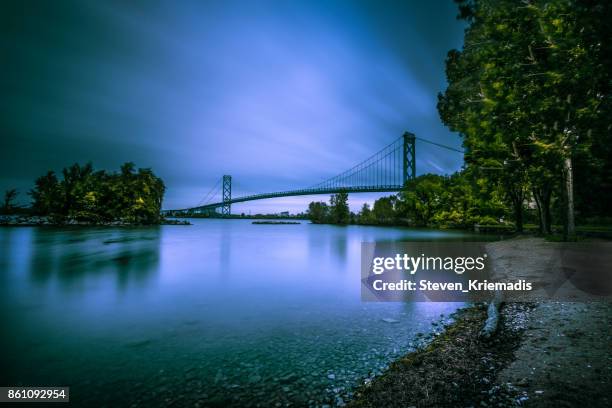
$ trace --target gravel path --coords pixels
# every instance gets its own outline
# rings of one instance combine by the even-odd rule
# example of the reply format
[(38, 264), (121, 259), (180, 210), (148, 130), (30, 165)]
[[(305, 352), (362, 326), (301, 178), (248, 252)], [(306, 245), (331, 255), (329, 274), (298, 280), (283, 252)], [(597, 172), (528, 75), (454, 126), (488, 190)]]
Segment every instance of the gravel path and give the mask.
[(497, 383), (515, 388), (515, 397), (516, 401), (530, 407), (612, 407), (612, 342), (610, 326), (612, 319), (612, 306), (608, 303), (584, 303), (546, 302), (539, 303), (529, 316), (526, 329), (523, 333), (521, 346), (515, 351), (515, 360), (498, 374)]

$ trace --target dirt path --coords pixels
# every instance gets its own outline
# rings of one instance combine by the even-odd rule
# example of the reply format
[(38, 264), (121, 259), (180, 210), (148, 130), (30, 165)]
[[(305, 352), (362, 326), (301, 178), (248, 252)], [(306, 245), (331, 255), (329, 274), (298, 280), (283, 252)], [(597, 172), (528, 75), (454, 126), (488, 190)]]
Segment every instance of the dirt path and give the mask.
[(523, 333), (521, 345), (515, 352), (515, 360), (498, 374), (497, 383), (502, 384), (512, 384), (516, 389), (518, 402), (530, 407), (612, 407), (612, 339), (610, 327), (612, 320), (612, 306), (607, 303), (582, 303), (546, 302), (539, 304), (530, 314), (526, 329)]
[[(608, 302), (565, 302), (541, 300), (529, 314), (525, 330), (522, 334), (521, 345), (515, 352), (514, 361), (498, 374), (497, 383), (513, 390), (519, 403), (535, 407), (572, 407), (584, 405), (590, 407), (612, 407), (612, 333), (610, 325), (612, 321), (612, 304)], [(562, 244), (548, 242), (541, 238), (527, 238), (493, 243), (486, 246), (494, 261), (496, 279), (501, 280), (522, 278), (539, 283), (543, 287), (550, 285), (549, 281), (559, 269), (561, 252), (556, 249)], [(580, 293), (570, 281), (564, 281), (557, 289), (555, 295), (560, 298), (579, 298)], [(597, 265), (593, 259), (580, 257), (584, 264)], [(594, 251), (593, 257), (601, 257), (600, 251)], [(547, 297), (546, 290), (541, 290), (543, 297)], [(609, 278), (605, 278), (605, 284), (609, 287)]]

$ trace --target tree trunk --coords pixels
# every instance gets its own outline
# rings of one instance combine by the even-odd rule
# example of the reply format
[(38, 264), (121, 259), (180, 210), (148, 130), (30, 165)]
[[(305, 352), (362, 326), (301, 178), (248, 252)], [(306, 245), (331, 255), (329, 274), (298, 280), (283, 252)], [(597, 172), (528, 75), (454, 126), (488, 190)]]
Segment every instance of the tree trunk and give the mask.
[(523, 206), (525, 198), (526, 192), (523, 182), (513, 179), (511, 183), (510, 180), (506, 180), (504, 187), (506, 191), (506, 195), (512, 206), (514, 217), (516, 232), (521, 233), (523, 232)]
[(517, 190), (510, 190), (509, 194), (511, 201), (513, 209), (516, 232), (521, 233), (523, 232), (523, 206), (525, 193), (523, 187), (519, 187), (521, 188)]
[(566, 209), (566, 228), (564, 228), (564, 240), (574, 240), (576, 233), (575, 229), (574, 206), (573, 181), (573, 172), (571, 155), (563, 160), (564, 184), (564, 189)]
[(516, 232), (521, 233), (523, 233), (523, 204), (522, 199), (519, 203), (515, 203), (515, 218)]
[(533, 188), (533, 192), (536, 203), (537, 206), (540, 224), (540, 234), (547, 234), (551, 233), (550, 216), (550, 206), (551, 190), (549, 186), (544, 186), (540, 188)]
[(533, 196), (536, 203), (536, 208), (538, 213), (539, 229), (540, 233), (543, 234), (542, 215), (542, 207), (540, 201), (539, 194), (536, 193), (536, 189), (534, 187), (533, 190)]
[(552, 219), (550, 209), (550, 205), (552, 193), (552, 189), (549, 185), (545, 190), (542, 198), (543, 202), (543, 206), (545, 222), (545, 230), (546, 234), (552, 234)]

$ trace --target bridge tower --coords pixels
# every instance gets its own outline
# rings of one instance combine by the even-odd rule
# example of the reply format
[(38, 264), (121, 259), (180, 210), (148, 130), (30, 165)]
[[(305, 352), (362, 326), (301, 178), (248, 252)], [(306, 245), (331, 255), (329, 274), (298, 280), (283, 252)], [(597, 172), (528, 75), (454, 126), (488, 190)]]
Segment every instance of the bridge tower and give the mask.
[(222, 183), (222, 200), (223, 204), (222, 209), (222, 215), (227, 216), (231, 215), (231, 182), (232, 178), (231, 175), (224, 175)]
[(406, 131), (403, 135), (403, 185), (410, 179), (414, 180), (416, 177), (415, 143), (417, 137), (412, 133)]

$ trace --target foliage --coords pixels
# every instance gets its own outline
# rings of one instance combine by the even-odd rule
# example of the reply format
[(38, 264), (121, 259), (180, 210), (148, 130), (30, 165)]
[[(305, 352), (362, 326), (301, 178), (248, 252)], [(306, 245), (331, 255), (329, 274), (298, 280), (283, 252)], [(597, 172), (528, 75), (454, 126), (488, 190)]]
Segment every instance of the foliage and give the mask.
[(117, 221), (147, 224), (158, 223), (161, 218), (160, 213), (165, 187), (163, 181), (154, 174), (151, 169), (135, 169), (133, 163), (124, 163), (119, 173), (108, 173), (104, 171), (94, 171), (93, 166), (89, 163), (83, 166), (76, 164), (63, 169), (61, 182), (51, 170), (36, 180), (35, 187), (30, 193), (33, 200), (33, 209), (37, 214), (50, 216), (60, 219), (70, 219), (91, 222), (104, 222)]
[(499, 189), (488, 184), (474, 172), (468, 170), (464, 170), (449, 176), (443, 176), (432, 174), (422, 175), (413, 180), (408, 181), (404, 189), (396, 196), (383, 197), (375, 201), (373, 209), (366, 203), (356, 218), (356, 222), (360, 224), (397, 224), (420, 227), (471, 228), (475, 224), (490, 225), (504, 223), (509, 213), (509, 209), (501, 198)]
[(470, 227), (484, 219), (500, 219), (506, 217), (507, 209), (499, 196), (499, 192), (495, 187), (488, 184), (474, 172), (465, 170), (449, 176), (443, 176), (431, 174), (423, 175), (407, 183), (406, 188), (400, 193), (398, 205), (399, 215), (412, 225), (420, 226)]
[(1, 209), (3, 213), (8, 213), (14, 208), (13, 203), (17, 195), (17, 190), (15, 189), (10, 189), (6, 191), (5, 192), (4, 197), (3, 204)]
[(326, 203), (322, 202), (311, 202), (308, 208), (307, 215), (311, 222), (318, 224), (324, 223), (328, 222), (329, 218), (329, 208)]
[(345, 225), (349, 223), (350, 219), (350, 213), (348, 203), (348, 193), (344, 192), (339, 193), (335, 194), (330, 197), (330, 211), (331, 223)]
[(369, 204), (368, 203), (364, 203), (361, 210), (356, 219), (356, 222), (363, 224), (375, 224), (375, 218), (373, 214)]
[(395, 219), (396, 219), (395, 206), (397, 199), (394, 195), (389, 197), (383, 197), (375, 201), (372, 211), (372, 216), (377, 224), (389, 224), (394, 223)]
[(308, 208), (307, 215), (311, 222), (318, 224), (325, 223), (347, 225), (351, 220), (351, 215), (348, 204), (348, 193), (344, 192), (340, 192), (331, 196), (329, 206), (323, 202), (311, 202)]
[[(572, 171), (580, 182), (580, 187), (576, 189), (578, 211), (590, 216), (595, 211), (610, 213), (610, 209), (588, 204), (589, 200), (581, 196), (600, 189), (601, 184), (610, 185), (611, 165), (610, 114), (611, 30), (612, 4), (583, 0), (552, 1), (540, 0), (525, 1), (519, 4), (510, 0), (458, 0), (460, 16), (468, 22), (463, 49), (449, 51), (446, 67), (448, 87), (439, 97), (438, 110), (444, 123), (463, 137), (468, 167), (486, 170), (482, 177), (502, 189), (504, 200), (511, 205), (517, 224), (521, 224), (524, 201), (529, 198), (530, 189), (537, 206), (543, 233), (550, 229), (550, 203), (554, 202), (563, 206), (565, 213), (563, 219), (568, 225), (573, 218)], [(612, 195), (609, 189), (604, 193), (610, 199)], [(561, 199), (550, 199), (553, 193)], [(594, 172), (595, 178), (584, 176)]]

